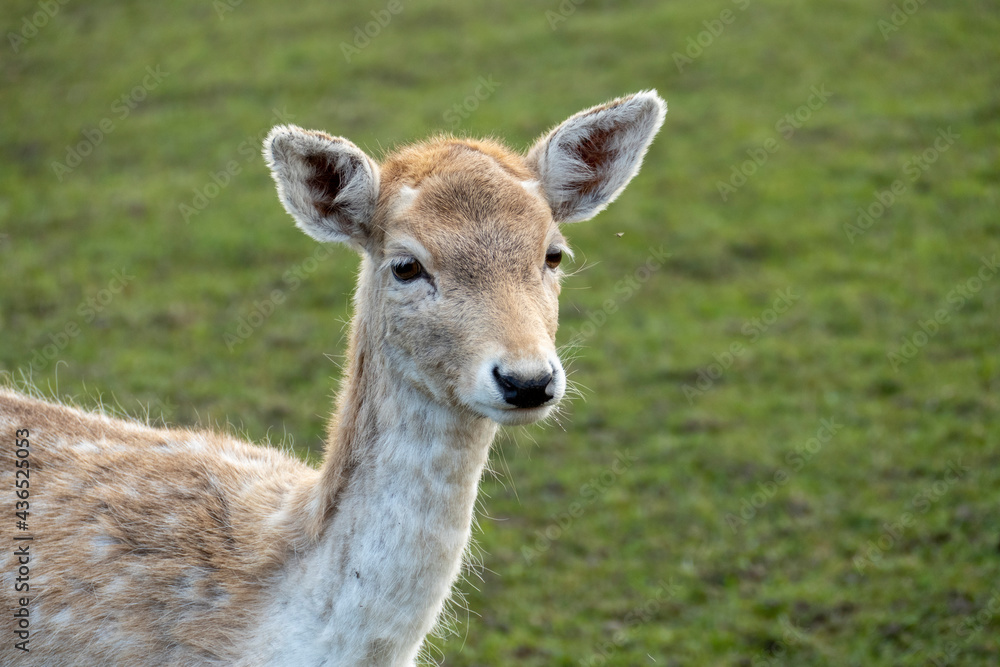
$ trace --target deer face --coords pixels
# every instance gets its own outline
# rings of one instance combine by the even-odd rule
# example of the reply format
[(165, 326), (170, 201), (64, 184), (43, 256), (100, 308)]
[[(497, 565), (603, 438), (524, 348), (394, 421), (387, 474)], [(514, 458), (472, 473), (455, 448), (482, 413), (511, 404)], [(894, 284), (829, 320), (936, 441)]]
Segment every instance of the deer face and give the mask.
[(490, 141), (439, 139), (405, 148), (388, 156), (380, 166), (347, 140), (288, 126), (276, 127), (265, 142), (265, 154), (276, 180), (281, 200), (303, 230), (318, 240), (346, 242), (363, 255), (356, 304), (370, 341), (385, 355), (387, 368), (434, 400), (506, 424), (525, 424), (542, 418), (562, 399), (567, 381), (555, 347), (562, 258), (570, 253), (559, 224), (589, 219), (616, 197), (637, 171), (646, 148), (662, 122), (666, 107), (656, 94), (648, 91), (579, 113), (544, 136), (524, 158)]
[(550, 210), (526, 169), (507, 170), (486, 144), (439, 141), (387, 161), (382, 170), (384, 200), (376, 217), (384, 236), (372, 247), (372, 282), (376, 286), (386, 327), (385, 343), (394, 367), (406, 373), (410, 381), (444, 402), (462, 406), (501, 423), (523, 423), (541, 418), (561, 399), (565, 389), (565, 374), (555, 350), (561, 258), (569, 251)]

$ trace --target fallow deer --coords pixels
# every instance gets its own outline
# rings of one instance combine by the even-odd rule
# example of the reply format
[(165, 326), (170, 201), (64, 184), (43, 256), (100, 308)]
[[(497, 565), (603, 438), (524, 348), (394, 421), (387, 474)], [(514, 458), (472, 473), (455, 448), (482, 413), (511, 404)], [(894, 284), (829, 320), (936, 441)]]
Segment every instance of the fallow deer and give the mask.
[[(528, 424), (547, 417), (565, 394), (566, 376), (555, 348), (562, 257), (568, 252), (562, 225), (589, 219), (613, 201), (637, 172), (647, 147), (662, 123), (667, 108), (655, 91), (644, 91), (579, 112), (546, 134), (523, 156), (494, 141), (441, 137), (399, 149), (378, 163), (346, 139), (292, 126), (275, 126), (263, 145), (282, 203), (301, 229), (319, 242), (342, 242), (361, 253), (346, 367), (319, 470), (278, 450), (244, 442), (228, 434), (159, 427), (42, 400), (11, 389), (0, 390), (1, 475), (4, 538), (0, 590), (5, 622), (0, 663), (7, 665), (289, 665), (413, 665), (450, 595), (468, 545), (477, 489), (498, 425)], [(31, 541), (12, 541), (16, 496), (15, 480), (27, 479)], [(12, 614), (25, 607), (30, 615), (28, 653), (14, 647)], [(20, 566), (30, 569), (29, 588), (15, 589)]]

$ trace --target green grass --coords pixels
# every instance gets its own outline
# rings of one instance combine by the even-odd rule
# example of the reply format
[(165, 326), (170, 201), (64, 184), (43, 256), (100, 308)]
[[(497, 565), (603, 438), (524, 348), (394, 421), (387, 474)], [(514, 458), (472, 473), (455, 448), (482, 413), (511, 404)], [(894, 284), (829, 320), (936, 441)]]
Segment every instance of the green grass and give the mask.
[[(566, 230), (582, 267), (563, 290), (561, 342), (586, 331), (571, 367), (587, 398), (571, 403), (559, 425), (507, 432), (494, 455), (503, 478), (485, 480), (478, 542), (486, 569), (462, 585), (471, 612), (460, 611), (456, 634), (436, 643), (444, 665), (851, 665), (996, 664), (1000, 656), (1000, 276), (981, 263), (1000, 254), (1000, 5), (996, 1), (924, 3), (895, 31), (882, 36), (893, 2), (584, 2), (550, 29), (559, 2), (471, 4), (403, 1), (403, 9), (348, 64), (340, 47), (386, 3), (240, 3), (219, 16), (220, 3), (67, 2), (30, 40), (0, 57), (0, 277), (0, 371), (28, 372), (39, 387), (92, 405), (99, 393), (135, 414), (148, 405), (170, 423), (234, 424), (254, 439), (290, 437), (303, 456), (316, 456), (338, 370), (356, 258), (344, 248), (320, 253), (281, 209), (256, 144), (280, 113), (297, 124), (347, 136), (372, 153), (440, 131), (502, 136), (519, 149), (572, 112), (620, 94), (655, 86), (671, 105), (666, 122), (634, 184), (602, 216)], [(114, 129), (61, 181), (51, 166), (108, 118)], [(277, 288), (287, 297), (246, 340), (227, 346), (225, 337)], [(896, 182), (901, 195), (859, 236), (844, 229)], [(497, 88), (454, 128), (445, 113), (475, 93), (478, 77), (493, 77)], [(718, 184), (765, 145), (766, 161), (723, 202)], [(681, 68), (674, 59), (728, 8), (729, 23)], [(169, 73), (123, 118), (119, 99), (143, 84), (147, 66)], [(661, 246), (670, 256), (630, 292), (615, 290)], [(21, 0), (5, 5), (4, 32), (18, 32), (39, 5)], [(959, 137), (914, 174), (908, 163), (948, 128)], [(808, 104), (813, 86), (829, 90), (790, 135), (782, 119)], [(218, 192), (208, 186), (232, 160), (239, 170)], [(197, 193), (213, 194), (186, 222), (179, 205), (193, 206)], [(942, 321), (926, 340), (919, 329), (939, 311)], [(617, 452), (636, 460), (612, 473)], [(284, 277), (289, 270), (302, 275), (295, 290)], [(605, 324), (590, 328), (611, 301)]]

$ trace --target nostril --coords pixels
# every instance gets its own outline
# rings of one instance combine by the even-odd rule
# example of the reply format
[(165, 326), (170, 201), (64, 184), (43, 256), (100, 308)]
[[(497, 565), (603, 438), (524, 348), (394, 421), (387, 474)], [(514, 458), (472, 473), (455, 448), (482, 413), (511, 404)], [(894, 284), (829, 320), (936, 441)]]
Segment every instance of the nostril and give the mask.
[(516, 407), (523, 408), (539, 407), (554, 397), (554, 390), (552, 386), (553, 374), (549, 373), (532, 378), (520, 378), (514, 375), (501, 373), (498, 366), (493, 368), (493, 375), (503, 395), (505, 402)]
[(493, 375), (496, 381), (505, 394), (509, 391), (514, 391), (515, 388), (512, 382), (505, 376), (500, 373), (498, 367), (493, 367)]
[(555, 393), (553, 382), (552, 383), (553, 377), (552, 373), (548, 373), (537, 380), (542, 388), (546, 397), (550, 398), (554, 397)]

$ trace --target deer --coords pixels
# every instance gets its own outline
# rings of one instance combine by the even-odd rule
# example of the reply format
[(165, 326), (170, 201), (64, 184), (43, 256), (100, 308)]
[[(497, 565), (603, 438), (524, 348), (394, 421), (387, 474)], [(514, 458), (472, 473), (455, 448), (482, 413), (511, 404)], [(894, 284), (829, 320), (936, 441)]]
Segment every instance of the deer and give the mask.
[[(565, 225), (590, 219), (616, 198), (635, 175), (666, 114), (666, 103), (650, 89), (583, 110), (550, 130), (522, 154), (494, 140), (440, 136), (399, 148), (376, 161), (347, 139), (286, 124), (272, 128), (262, 149), (282, 204), (300, 229), (318, 242), (346, 244), (360, 255), (344, 369), (318, 468), (278, 448), (248, 443), (232, 433), (171, 426), (80, 408), (12, 385), (0, 390), (0, 483), (5, 515), (0, 597), (6, 618), (0, 663), (23, 665), (213, 665), (262, 666), (414, 665), (426, 659), (426, 638), (437, 626), (467, 557), (478, 490), (498, 428), (539, 422), (552, 415), (567, 391), (566, 373), (555, 346), (563, 259), (570, 251), (562, 232)], [(28, 512), (25, 529), (13, 529), (14, 506)]]

